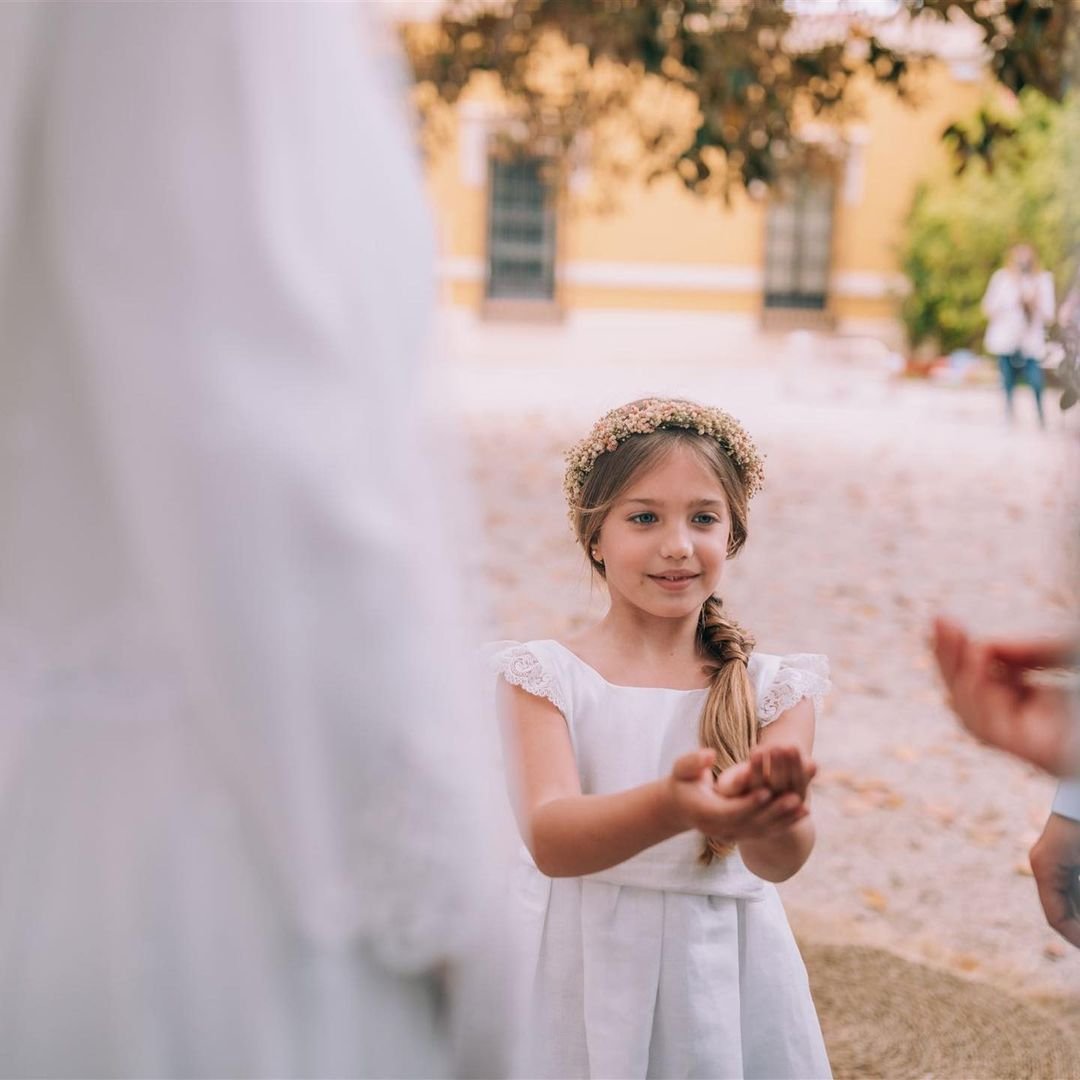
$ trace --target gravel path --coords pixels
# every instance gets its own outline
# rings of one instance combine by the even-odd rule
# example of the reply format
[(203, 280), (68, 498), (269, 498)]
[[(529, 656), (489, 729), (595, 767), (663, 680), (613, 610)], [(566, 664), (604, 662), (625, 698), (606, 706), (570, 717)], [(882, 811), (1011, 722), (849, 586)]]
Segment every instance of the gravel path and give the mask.
[(592, 337), (568, 343), (566, 332), (515, 336), (504, 331), (462, 344), (443, 391), (468, 431), (471, 466), (480, 494), (485, 540), (476, 558), (491, 589), (492, 617), (498, 637), (558, 637), (603, 610), (603, 590), (590, 582), (566, 524), (561, 492), (561, 451), (605, 408), (650, 392), (681, 394), (724, 406), (743, 419), (767, 454), (768, 485), (753, 507), (750, 541), (726, 578), (727, 606), (769, 652), (820, 651), (831, 657), (835, 688), (819, 729), (816, 813), (820, 840), (811, 862), (782, 890), (793, 924), (807, 940), (881, 944), (901, 954), (1034, 993), (1080, 992), (1080, 958), (1044, 926), (1025, 855), (1047, 815), (1054, 785), (1032, 770), (981, 746), (959, 731), (946, 708), (925, 643), (933, 612), (948, 611), (986, 632), (1061, 632), (1077, 612), (1065, 538), (1076, 521), (1073, 450), (1078, 418), (1050, 404), (1050, 431), (1036, 429), (1030, 397), (1021, 395), (1016, 425), (1007, 428), (994, 387), (947, 387), (896, 379), (849, 342), (802, 338), (744, 343), (717, 360), (714, 339), (702, 338), (659, 367), (660, 333), (629, 335), (600, 351)]

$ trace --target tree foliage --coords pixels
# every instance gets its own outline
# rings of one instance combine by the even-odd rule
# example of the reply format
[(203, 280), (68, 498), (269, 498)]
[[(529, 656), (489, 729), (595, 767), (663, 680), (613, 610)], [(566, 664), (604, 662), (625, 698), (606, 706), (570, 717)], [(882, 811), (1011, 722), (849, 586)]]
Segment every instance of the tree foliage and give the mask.
[[(418, 99), (429, 120), (440, 105), (454, 105), (481, 72), (496, 83), (516, 122), (509, 133), (514, 145), (564, 161), (587, 132), (593, 157), (604, 143), (622, 140), (626, 159), (640, 162), (650, 176), (675, 175), (693, 193), (707, 193), (772, 182), (784, 171), (805, 167), (807, 148), (799, 138), (799, 126), (809, 118), (837, 119), (852, 107), (854, 82), (865, 74), (905, 95), (921, 57), (898, 46), (887, 30), (891, 21), (860, 14), (858, 7), (831, 17), (806, 17), (784, 0), (450, 0), (437, 22), (407, 26), (404, 39), (418, 85)], [(993, 73), (1003, 86), (1018, 92), (1030, 86), (1049, 99), (1060, 100), (1066, 86), (1064, 56), (1071, 0), (897, 0), (898, 16), (935, 20), (967, 16), (979, 29)], [(988, 155), (1008, 128), (970, 130), (958, 126), (949, 133), (961, 159)]]
[(979, 304), (991, 274), (1002, 263), (1009, 246), (1022, 240), (1033, 244), (1044, 266), (1054, 272), (1059, 299), (1073, 279), (1078, 226), (1076, 206), (1069, 196), (1072, 148), (1078, 135), (1075, 108), (1056, 105), (1030, 87), (1020, 95), (1019, 115), (1011, 121), (1014, 136), (996, 149), (993, 169), (979, 161), (958, 176), (945, 173), (931, 178), (918, 189), (908, 220), (900, 264), (912, 288), (901, 310), (911, 344), (935, 341), (943, 352), (962, 347), (978, 348), (986, 325)]

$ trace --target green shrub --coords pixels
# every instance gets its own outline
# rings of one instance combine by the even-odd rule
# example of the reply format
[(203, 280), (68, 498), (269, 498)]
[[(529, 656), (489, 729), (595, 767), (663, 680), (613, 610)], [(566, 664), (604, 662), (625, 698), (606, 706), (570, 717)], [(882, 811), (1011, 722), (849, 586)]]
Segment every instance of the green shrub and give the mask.
[[(901, 266), (911, 286), (901, 314), (913, 349), (933, 341), (943, 353), (962, 347), (979, 348), (986, 323), (979, 305), (991, 273), (1001, 265), (1009, 245), (1024, 240), (1034, 245), (1044, 266), (1055, 274), (1059, 299), (1074, 264), (1074, 240), (1077, 235), (1076, 209), (1069, 206), (1067, 177), (1073, 164), (1066, 158), (1076, 145), (1077, 120), (1074, 107), (1056, 105), (1035, 92), (1025, 92), (1021, 97), (1015, 137), (998, 141), (990, 169), (980, 158), (972, 158), (960, 175), (942, 172), (919, 185), (906, 221), (906, 238), (901, 253)], [(984, 113), (974, 122), (976, 127), (989, 120)]]

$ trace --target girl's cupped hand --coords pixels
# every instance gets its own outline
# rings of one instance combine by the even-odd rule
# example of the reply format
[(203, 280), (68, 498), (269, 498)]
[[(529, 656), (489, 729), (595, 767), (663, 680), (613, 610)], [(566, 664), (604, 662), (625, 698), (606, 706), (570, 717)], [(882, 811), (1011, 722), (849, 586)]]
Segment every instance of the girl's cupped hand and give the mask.
[(682, 828), (692, 828), (722, 843), (769, 835), (786, 829), (808, 815), (805, 793), (816, 768), (795, 746), (756, 747), (748, 760), (730, 767), (714, 778), (712, 772), (716, 751), (703, 749), (682, 756), (675, 763), (668, 780), (668, 798), (674, 818)]

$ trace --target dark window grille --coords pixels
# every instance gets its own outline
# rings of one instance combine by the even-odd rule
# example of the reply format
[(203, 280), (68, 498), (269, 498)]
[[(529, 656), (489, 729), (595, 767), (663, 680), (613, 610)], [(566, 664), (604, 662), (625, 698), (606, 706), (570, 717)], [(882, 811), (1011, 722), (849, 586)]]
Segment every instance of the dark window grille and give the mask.
[(486, 296), (493, 299), (553, 300), (555, 290), (555, 214), (551, 188), (544, 175), (544, 161), (538, 158), (521, 158), (504, 161), (492, 157), (490, 168)]
[(824, 310), (827, 304), (833, 230), (834, 186), (832, 178), (816, 175), (800, 177), (786, 192), (781, 190), (770, 203), (767, 215), (764, 302), (766, 308)]

